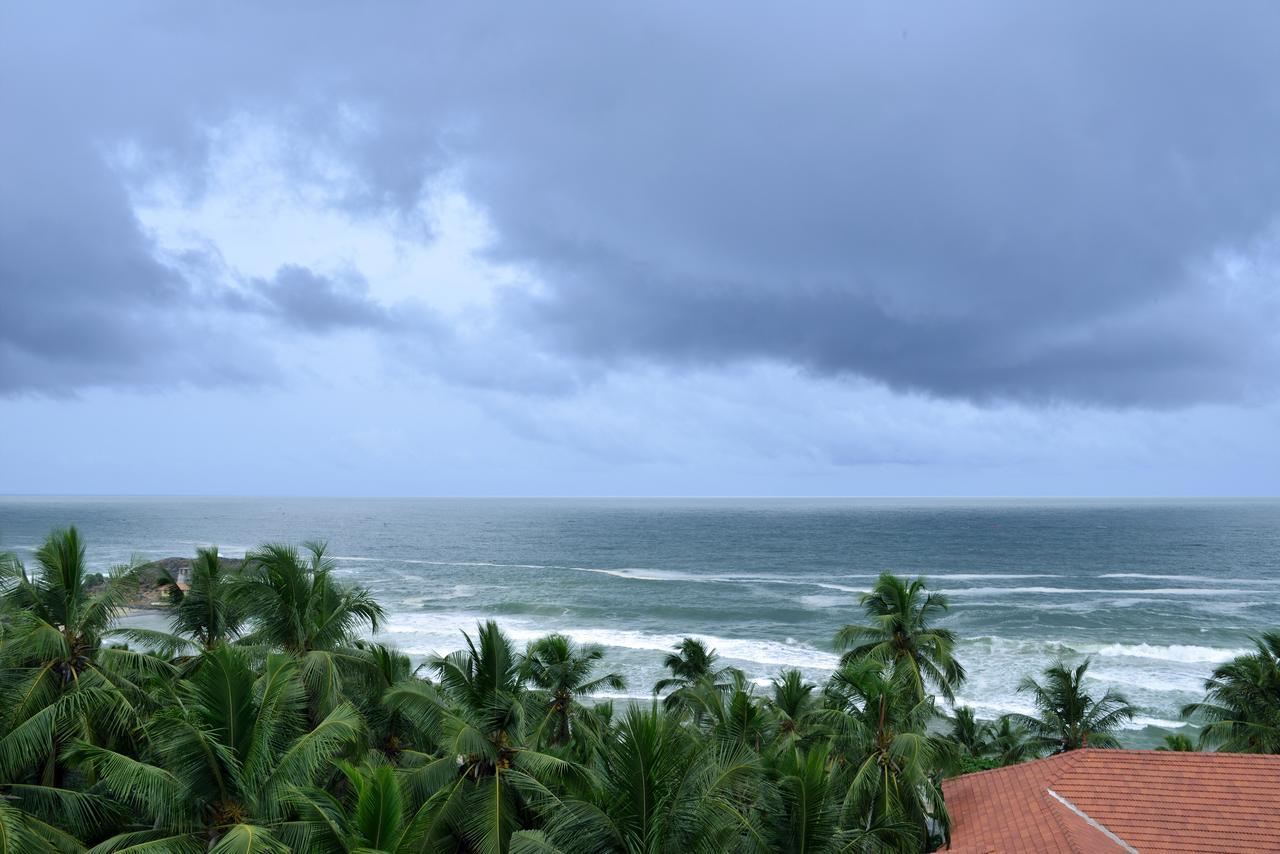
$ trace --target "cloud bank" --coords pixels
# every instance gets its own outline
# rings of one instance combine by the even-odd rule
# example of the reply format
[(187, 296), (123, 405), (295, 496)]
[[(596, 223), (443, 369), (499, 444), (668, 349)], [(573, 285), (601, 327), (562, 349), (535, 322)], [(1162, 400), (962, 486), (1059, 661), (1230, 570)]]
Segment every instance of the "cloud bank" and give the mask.
[[(1054, 8), (993, 1), (953, 8), (921, 3), (606, 5), (582, 2), (507, 8), (384, 5), (374, 14), (334, 3), (227, 4), (177, 10), (137, 2), (61, 9), (10, 3), (0, 16), (0, 194), (0, 396), (73, 396), (105, 391), (290, 387), (329, 345), (343, 365), (368, 359), (376, 383), (410, 375), (513, 398), (480, 402), (513, 430), (545, 435), (595, 387), (612, 408), (628, 388), (652, 396), (657, 376), (684, 390), (715, 374), (721, 395), (737, 376), (785, 376), (798, 400), (875, 386), (912, 414), (922, 399), (997, 412), (1074, 410), (1180, 412), (1208, 406), (1265, 407), (1275, 400), (1280, 337), (1280, 99), (1280, 6), (1250, 1), (1222, 9), (1182, 1), (1141, 8), (1083, 1)], [(912, 461), (923, 452), (868, 440), (844, 451), (825, 443), (830, 458)], [(548, 399), (537, 427), (511, 402)]]

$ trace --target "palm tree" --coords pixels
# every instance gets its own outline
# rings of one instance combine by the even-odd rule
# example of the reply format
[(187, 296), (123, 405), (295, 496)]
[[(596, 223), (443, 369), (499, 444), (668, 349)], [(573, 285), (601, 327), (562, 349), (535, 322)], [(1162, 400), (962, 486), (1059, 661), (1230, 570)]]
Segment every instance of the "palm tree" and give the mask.
[(296, 790), (289, 796), (307, 829), (305, 836), (309, 851), (337, 854), (373, 854), (380, 851), (389, 854), (424, 850), (423, 837), (429, 825), (426, 811), (421, 808), (416, 812), (410, 810), (407, 795), (393, 768), (384, 761), (357, 767), (346, 762), (337, 762), (346, 789), (341, 797), (326, 789), (314, 787)]
[(793, 749), (782, 752), (772, 767), (777, 803), (767, 805), (769, 851), (791, 854), (844, 854), (919, 849), (917, 832), (911, 825), (900, 821), (867, 821), (852, 809), (838, 775), (829, 773), (834, 761), (828, 745), (816, 745), (806, 750)]
[(83, 847), (75, 837), (30, 815), (0, 798), (0, 854), (58, 854), (69, 851), (82, 851)]
[(90, 593), (84, 543), (74, 527), (50, 533), (35, 554), (39, 573), (30, 577), (20, 562), (10, 558), (0, 569), (0, 593), (8, 613), (0, 654), (0, 695), (6, 698), (0, 717), (0, 781), (14, 781), (39, 765), (39, 777), (44, 786), (60, 786), (65, 768), (59, 758), (63, 746), (72, 738), (100, 739), (124, 735), (139, 722), (138, 704), (146, 700), (126, 675), (172, 673), (163, 661), (126, 649), (105, 649), (101, 642), (122, 610), (127, 588), (134, 582), (131, 569), (116, 569), (100, 592)]
[(178, 594), (171, 618), (171, 625), (174, 633), (193, 638), (203, 649), (211, 649), (234, 638), (239, 632), (244, 620), (243, 610), (232, 594), (234, 587), (233, 577), (219, 556), (218, 550), (216, 546), (197, 549), (197, 555), (191, 566), (188, 589), (184, 591), (177, 587), (176, 579), (171, 580)]
[(1036, 750), (1026, 729), (1013, 720), (1010, 715), (1002, 715), (989, 730), (989, 754), (998, 761), (1001, 766), (1016, 764), (1036, 756)]
[(621, 721), (615, 737), (602, 746), (600, 782), (577, 797), (565, 798), (549, 806), (545, 831), (523, 831), (512, 839), (513, 852), (563, 852), (567, 854), (663, 854), (680, 851), (748, 851), (764, 849), (767, 843), (751, 808), (761, 775), (759, 758), (746, 747), (700, 739), (695, 731), (682, 725), (679, 717), (656, 708), (631, 707)]
[(922, 577), (910, 581), (884, 572), (870, 591), (862, 596), (861, 605), (870, 622), (862, 625), (846, 625), (836, 633), (836, 648), (848, 650), (842, 660), (848, 661), (869, 656), (906, 665), (917, 697), (923, 697), (930, 687), (950, 702), (954, 702), (954, 692), (965, 679), (965, 669), (954, 656), (955, 634), (949, 630), (935, 627), (932, 623), (947, 612), (949, 605), (947, 597), (938, 593), (929, 593)]
[(1026, 730), (1005, 715), (993, 721), (984, 721), (977, 719), (973, 709), (966, 706), (957, 706), (948, 721), (947, 739), (953, 748), (948, 763), (948, 774), (960, 774), (1018, 763), (1034, 756), (1036, 751)]
[(772, 683), (773, 693), (767, 703), (776, 720), (776, 730), (780, 739), (788, 743), (803, 739), (818, 704), (815, 694), (818, 685), (807, 681), (799, 670), (791, 669), (782, 672)]
[(1216, 668), (1205, 684), (1206, 696), (1204, 701), (1188, 705), (1183, 711), (1183, 716), (1204, 720), (1206, 725), (1199, 735), (1201, 745), (1217, 744), (1220, 750), (1235, 752), (1266, 753), (1280, 753), (1280, 631), (1272, 631), (1253, 640), (1257, 651), (1240, 656)]
[(366, 588), (341, 585), (332, 579), (333, 561), (327, 557), (325, 543), (310, 542), (303, 545), (307, 553), (305, 560), (296, 548), (280, 544), (267, 544), (247, 555), (242, 577), (237, 580), (237, 589), (249, 616), (254, 622), (253, 642), (266, 644), (296, 655), (347, 645), (362, 626), (376, 632), (385, 613)]
[(776, 719), (761, 700), (755, 696), (754, 685), (740, 672), (734, 672), (728, 691), (719, 690), (710, 683), (704, 682), (690, 689), (695, 710), (695, 724), (705, 724), (708, 734), (721, 744), (734, 744), (747, 746), (757, 752), (776, 740)]
[(894, 850), (916, 850), (935, 841), (940, 832), (944, 836), (950, 824), (936, 771), (948, 752), (945, 739), (929, 735), (928, 726), (939, 716), (932, 697), (921, 698), (916, 694), (915, 671), (907, 661), (897, 664), (871, 656), (846, 663), (833, 674), (826, 691), (826, 707), (820, 717), (830, 731), (836, 781), (846, 790), (845, 803), (853, 827), (869, 834), (883, 832), (882, 844)]
[(355, 669), (355, 679), (349, 681), (347, 693), (367, 724), (370, 746), (379, 751), (390, 762), (396, 762), (407, 747), (405, 737), (408, 726), (400, 714), (385, 703), (386, 693), (395, 685), (412, 679), (413, 667), (409, 656), (389, 646), (368, 641), (356, 641), (354, 645), (356, 652), (365, 658), (367, 665)]
[(1088, 747), (1111, 748), (1120, 746), (1113, 733), (1124, 722), (1132, 719), (1136, 711), (1122, 694), (1109, 688), (1098, 700), (1086, 691), (1083, 682), (1091, 660), (1086, 659), (1073, 669), (1060, 660), (1044, 670), (1042, 683), (1028, 676), (1019, 685), (1018, 691), (1030, 693), (1038, 713), (1037, 717), (1018, 714), (1009, 716), (1028, 730), (1032, 744), (1053, 754)]
[(234, 580), (234, 598), (252, 625), (252, 632), (241, 641), (284, 651), (301, 659), (301, 674), (308, 691), (314, 719), (323, 716), (343, 698), (343, 674), (369, 666), (369, 660), (353, 648), (360, 628), (376, 631), (385, 612), (365, 587), (343, 585), (332, 578), (333, 562), (326, 556), (324, 543), (307, 543), (305, 559), (294, 547), (270, 543), (247, 555), (242, 573)]
[(1154, 748), (1158, 751), (1175, 752), (1194, 752), (1198, 749), (1192, 739), (1185, 734), (1181, 733), (1170, 733), (1163, 736), (1162, 744)]
[(207, 650), (232, 640), (239, 634), (245, 619), (243, 603), (236, 596), (236, 578), (219, 555), (215, 546), (198, 549), (190, 568), (188, 589), (184, 591), (179, 587), (176, 578), (162, 577), (160, 582), (169, 584), (172, 591), (169, 633), (133, 628), (116, 629), (115, 634), (145, 645), (162, 653), (175, 654), (186, 649)]
[(782, 753), (774, 768), (780, 808), (767, 813), (771, 819), (770, 850), (786, 852), (825, 852), (839, 849), (838, 837), (841, 801), (844, 793), (836, 787), (828, 768), (830, 760), (828, 747), (822, 744), (807, 751), (792, 749)]
[(423, 744), (437, 748), (435, 756), (405, 771), (411, 795), (424, 801), (422, 837), (427, 845), (490, 852), (507, 852), (513, 832), (532, 820), (537, 808), (555, 799), (551, 789), (569, 778), (581, 777), (581, 770), (570, 761), (535, 750), (522, 658), (493, 621), (480, 625), (476, 639), (465, 633), (466, 649), (429, 660), (439, 685), (415, 680), (399, 683), (386, 693), (387, 704), (415, 726)]
[(98, 781), (96, 785), (132, 809), (136, 817), (135, 825), (98, 846), (94, 852), (203, 850), (249, 852), (269, 852), (308, 848), (308, 827), (287, 822), (292, 793), (313, 785), (330, 771), (333, 759), (359, 742), (363, 723), (350, 704), (339, 705), (312, 729), (307, 727), (306, 700), (297, 658), (278, 652), (267, 657), (260, 676), (255, 677), (247, 651), (225, 645), (204, 652), (202, 665), (174, 688), (172, 702), (145, 726), (145, 747), (140, 758), (81, 742), (68, 752), (68, 757)]
[(977, 719), (973, 709), (968, 706), (957, 706), (949, 722), (948, 736), (965, 756), (976, 759), (985, 755), (991, 750), (989, 739), (991, 728), (988, 723)]
[(699, 639), (686, 637), (664, 657), (664, 667), (672, 673), (671, 677), (661, 679), (653, 685), (655, 695), (671, 688), (673, 692), (664, 699), (664, 703), (669, 710), (689, 706), (692, 696), (692, 689), (698, 686), (709, 686), (712, 690), (724, 691), (729, 689), (734, 674), (739, 673), (736, 668), (716, 666), (719, 659), (718, 653)]
[(572, 721), (580, 707), (578, 699), (606, 687), (615, 690), (624, 690), (626, 681), (619, 673), (612, 672), (593, 678), (596, 665), (604, 656), (603, 648), (595, 645), (578, 646), (569, 638), (561, 634), (552, 634), (532, 642), (528, 647), (524, 660), (527, 676), (532, 684), (548, 694), (547, 710), (538, 731), (548, 731), (547, 741), (553, 745), (565, 745), (574, 733)]

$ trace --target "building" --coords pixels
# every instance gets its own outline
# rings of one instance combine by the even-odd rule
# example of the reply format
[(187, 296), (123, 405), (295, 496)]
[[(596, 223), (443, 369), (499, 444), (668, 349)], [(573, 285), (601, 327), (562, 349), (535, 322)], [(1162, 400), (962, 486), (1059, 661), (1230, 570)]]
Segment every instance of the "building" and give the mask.
[(1013, 766), (955, 777), (942, 785), (952, 824), (950, 854), (989, 854), (993, 852), (1033, 852), (1073, 854), (1184, 852), (1280, 852), (1280, 755), (1164, 752), (1160, 751), (1085, 749)]

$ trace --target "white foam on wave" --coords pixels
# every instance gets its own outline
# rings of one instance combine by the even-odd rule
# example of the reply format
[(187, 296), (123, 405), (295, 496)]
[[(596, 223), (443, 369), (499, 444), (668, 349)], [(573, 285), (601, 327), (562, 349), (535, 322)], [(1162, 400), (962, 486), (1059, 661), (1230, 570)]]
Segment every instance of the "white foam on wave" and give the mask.
[(850, 602), (847, 596), (828, 594), (802, 595), (797, 601), (804, 607), (812, 609), (849, 608)]
[(1087, 677), (1096, 698), (1107, 687), (1116, 688), (1142, 710), (1137, 718), (1126, 723), (1124, 729), (1140, 730), (1148, 726), (1175, 728), (1185, 725), (1177, 719), (1180, 707), (1203, 696), (1203, 684), (1215, 666), (1242, 651), (1230, 648), (1188, 644), (1110, 643), (1080, 639), (1016, 639), (993, 636), (963, 639), (957, 653), (968, 667), (968, 679), (964, 686), (965, 703), (974, 706), (982, 717), (990, 717), (1013, 712), (1028, 713), (1030, 695), (1017, 689), (1023, 676), (1040, 679), (1043, 668), (1059, 658), (1073, 665), (1090, 656), (1094, 660)]
[[(716, 650), (723, 659), (772, 666), (835, 670), (839, 660), (837, 655), (801, 643), (721, 637), (696, 633), (682, 634), (652, 633), (635, 630), (588, 627), (557, 626), (545, 621), (534, 624), (527, 620), (504, 619), (500, 624), (504, 633), (514, 641), (525, 643), (557, 630), (580, 643), (632, 650), (669, 652), (686, 637), (697, 638)], [(439, 654), (449, 652), (462, 646), (460, 631), (474, 632), (476, 625), (485, 617), (473, 614), (428, 615), (422, 614), (398, 614), (392, 616), (384, 629), (388, 633), (405, 637), (404, 651), (411, 654)]]
[(1119, 594), (1139, 596), (1222, 596), (1251, 594), (1257, 591), (1229, 588), (1157, 588), (1133, 589), (1073, 588), (1036, 586), (1000, 588), (996, 587), (962, 588), (945, 591), (950, 595), (1008, 595), (1031, 594), (1061, 595), (1080, 594)]
[(1009, 639), (997, 636), (982, 636), (962, 639), (962, 645), (979, 644), (987, 647), (991, 653), (1019, 655), (1038, 654), (1048, 656), (1097, 656), (1101, 658), (1131, 658), (1190, 664), (1223, 663), (1250, 651), (1245, 649), (1227, 648), (1183, 644), (1155, 645), (1145, 643), (1133, 644), (1117, 643), (1101, 644), (1078, 641), (1053, 640)]
[(1145, 728), (1149, 726), (1165, 729), (1171, 729), (1175, 730), (1180, 729), (1188, 725), (1186, 721), (1181, 721), (1164, 719), (1145, 716), (1135, 716), (1132, 720), (1124, 723), (1121, 727), (1123, 729), (1138, 729)]
[(1101, 647), (1095, 652), (1098, 656), (1111, 658), (1116, 657), (1150, 659), (1174, 662), (1191, 663), (1224, 663), (1248, 652), (1244, 649), (1228, 649), (1180, 644), (1164, 645), (1112, 643)]
[(1156, 695), (1178, 694), (1198, 697), (1203, 695), (1204, 672), (1186, 672), (1173, 668), (1159, 668), (1153, 671), (1144, 670), (1141, 665), (1127, 667), (1121, 666), (1114, 670), (1105, 665), (1098, 668), (1090, 668), (1089, 678), (1112, 685), (1117, 685), (1122, 692), (1131, 693), (1136, 690)]
[(570, 566), (561, 568), (573, 571), (600, 574), (635, 581), (713, 583), (752, 580), (746, 576), (732, 576), (699, 574), (676, 570), (666, 570), (647, 568), (619, 568), (613, 569)]
[(486, 561), (454, 561), (410, 558), (390, 557), (356, 556), (331, 556), (331, 560), (349, 562), (393, 563), (416, 565), (491, 568), (552, 569), (571, 569), (571, 567), (550, 565), (520, 564), (492, 562)]
[[(177, 540), (178, 543), (197, 548), (206, 548), (217, 547), (220, 555), (223, 557), (242, 557), (255, 548), (251, 546), (218, 544), (214, 542), (193, 540)], [(149, 552), (160, 552), (166, 550), (141, 550)]]
[[(552, 564), (507, 563), (488, 561), (456, 561), (429, 559), (359, 556), (333, 556), (334, 561), (375, 562), (477, 568), (552, 570), (589, 573), (608, 576), (628, 581), (709, 584), (758, 584), (815, 587), (859, 595), (868, 592), (866, 588), (802, 578), (784, 578), (773, 575), (709, 573), (647, 567), (594, 567)], [(1014, 586), (1010, 587), (972, 587), (947, 590), (952, 595), (1081, 594), (1086, 593), (1116, 593), (1162, 595), (1231, 595), (1247, 591), (1198, 588), (1167, 588), (1147, 590), (1118, 591), (1101, 589), (1036, 586)], [(971, 581), (1065, 577), (1055, 573), (940, 573), (926, 575), (929, 580), (962, 582)], [(846, 573), (834, 577), (845, 579), (870, 579), (879, 577), (874, 573)]]
[(428, 595), (413, 596), (404, 599), (400, 602), (400, 606), (419, 608), (424, 607), (429, 603), (455, 599), (468, 598), (474, 595), (476, 589), (473, 585), (458, 584), (446, 591), (438, 591)]
[[(333, 556), (333, 560), (347, 562), (393, 563), (476, 568), (505, 568), (566, 571), (599, 574), (630, 581), (656, 582), (732, 584), (761, 584), (818, 587), (856, 594), (866, 593), (867, 589), (798, 578), (782, 578), (772, 575), (750, 574), (700, 573), (687, 571), (642, 567), (624, 567), (614, 568), (493, 562), (485, 561), (454, 561), (402, 558), (385, 558), (365, 556)], [(861, 577), (874, 578), (878, 576), (869, 574), (856, 576), (839, 576), (847, 578)]]
[(925, 581), (944, 580), (967, 581), (978, 580), (1024, 579), (1033, 578), (1057, 578), (1065, 576), (1053, 573), (924, 573)]
[(591, 695), (592, 700), (627, 701), (654, 700), (654, 693), (640, 693), (629, 691), (594, 691)]
[(629, 567), (609, 568), (553, 564), (506, 563), (487, 561), (456, 561), (408, 558), (356, 556), (334, 556), (333, 560), (351, 562), (397, 563), (420, 565), (475, 568), (554, 570), (600, 574), (628, 580), (662, 582), (716, 583), (726, 582), (805, 583), (796, 581), (777, 579), (771, 576), (745, 575), (706, 574), (675, 570), (641, 567)]
[(807, 583), (820, 588), (834, 590), (854, 594), (864, 594), (870, 592), (865, 588), (857, 588), (839, 584), (818, 582), (794, 582), (797, 583)]
[(1204, 575), (1183, 575), (1131, 572), (1102, 573), (1098, 578), (1126, 578), (1156, 580), (1229, 583), (1236, 584), (1276, 584), (1278, 580), (1272, 579), (1244, 578), (1240, 577), (1224, 577)]
[[(1008, 714), (1018, 714), (1037, 717), (1037, 710), (1023, 699), (1012, 697), (998, 697), (987, 700), (974, 700), (957, 697), (955, 706), (970, 706), (980, 719), (993, 719)], [(1119, 728), (1127, 730), (1140, 730), (1150, 726), (1168, 729), (1178, 729), (1186, 726), (1186, 722), (1139, 715), (1132, 719), (1121, 723)], [(948, 706), (944, 704), (944, 708), (954, 712), (954, 706)]]

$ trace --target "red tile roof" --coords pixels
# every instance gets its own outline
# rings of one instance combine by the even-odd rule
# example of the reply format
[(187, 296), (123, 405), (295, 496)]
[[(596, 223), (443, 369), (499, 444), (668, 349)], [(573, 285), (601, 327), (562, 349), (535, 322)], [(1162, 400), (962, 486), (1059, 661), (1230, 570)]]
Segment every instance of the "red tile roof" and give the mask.
[(1280, 756), (1239, 754), (1085, 749), (1009, 767), (970, 774), (944, 781), (943, 789), (952, 824), (951, 854), (990, 854), (994, 852), (1042, 852), (1046, 854), (1112, 854), (1116, 852), (1280, 852)]

